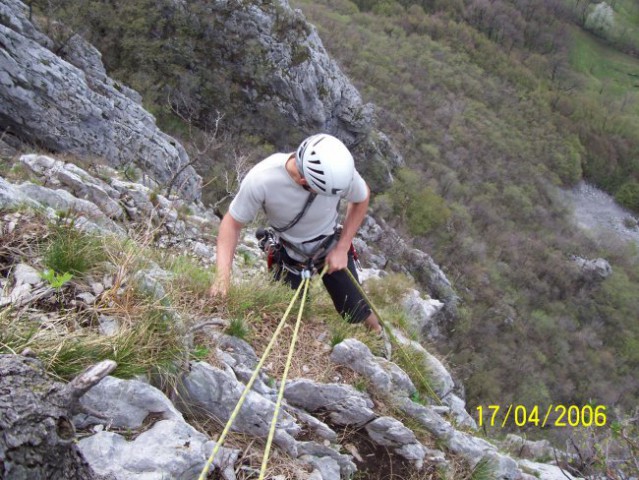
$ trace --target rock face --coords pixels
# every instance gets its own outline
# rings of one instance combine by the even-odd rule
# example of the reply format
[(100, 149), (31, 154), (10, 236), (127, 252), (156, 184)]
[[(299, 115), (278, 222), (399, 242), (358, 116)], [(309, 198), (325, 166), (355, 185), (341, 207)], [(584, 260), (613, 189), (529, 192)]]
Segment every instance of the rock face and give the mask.
[[(252, 129), (269, 139), (278, 149), (291, 148), (308, 135), (322, 131), (338, 136), (348, 147), (355, 147), (355, 157), (366, 160), (357, 166), (363, 172), (374, 170), (372, 165), (387, 171), (403, 162), (402, 157), (386, 136), (375, 129), (374, 105), (363, 103), (360, 94), (326, 51), (315, 27), (307, 22), (301, 11), (292, 9), (287, 0), (277, 0), (273, 2), (238, 2), (227, 0), (206, 3), (206, 12), (213, 12), (214, 26), (202, 29), (216, 52), (215, 60), (205, 59), (224, 83), (232, 79), (234, 96), (240, 103), (236, 120), (243, 130)], [(389, 175), (382, 178), (371, 179), (374, 188), (391, 180)]]
[(610, 263), (606, 260), (602, 258), (592, 259), (586, 259), (574, 255), (573, 260), (580, 271), (582, 278), (589, 283), (597, 283), (602, 281), (609, 277), (613, 272)]
[(201, 179), (189, 165), (189, 158), (182, 146), (157, 128), (154, 118), (139, 104), (140, 97), (107, 77), (99, 51), (76, 35), (65, 46), (65, 59), (54, 52), (54, 42), (39, 31), (29, 19), (27, 7), (17, 0), (5, 0), (0, 6), (0, 129), (7, 132), (5, 141), (14, 138), (26, 143), (35, 144), (55, 152), (69, 152), (82, 156), (102, 157), (113, 167), (137, 165), (165, 187), (171, 186), (188, 199), (199, 199)]
[(22, 480), (60, 478), (89, 479), (98, 478), (81, 455), (75, 444), (75, 430), (70, 420), (75, 402), (73, 390), (48, 378), (41, 364), (33, 359), (16, 355), (0, 355), (0, 478)]

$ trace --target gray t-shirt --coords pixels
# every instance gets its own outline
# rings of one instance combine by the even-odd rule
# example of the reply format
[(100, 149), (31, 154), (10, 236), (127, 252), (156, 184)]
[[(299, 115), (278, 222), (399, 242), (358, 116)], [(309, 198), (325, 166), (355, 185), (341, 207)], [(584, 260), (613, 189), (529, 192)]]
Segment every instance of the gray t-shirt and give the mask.
[[(241, 223), (247, 223), (253, 220), (261, 208), (265, 212), (270, 225), (281, 228), (289, 224), (303, 208), (310, 193), (295, 182), (286, 170), (285, 164), (291, 154), (277, 153), (268, 157), (253, 167), (243, 179), (238, 193), (230, 204), (229, 212), (234, 219)], [(303, 251), (311, 252), (316, 244), (305, 244), (301, 243), (320, 236), (332, 234), (337, 224), (340, 197), (318, 195), (305, 214), (292, 228), (280, 234), (281, 237)], [(349, 202), (362, 202), (367, 198), (368, 192), (367, 185), (356, 170), (350, 186), (343, 194), (341, 198)], [(289, 250), (288, 253), (295, 258), (301, 259)]]

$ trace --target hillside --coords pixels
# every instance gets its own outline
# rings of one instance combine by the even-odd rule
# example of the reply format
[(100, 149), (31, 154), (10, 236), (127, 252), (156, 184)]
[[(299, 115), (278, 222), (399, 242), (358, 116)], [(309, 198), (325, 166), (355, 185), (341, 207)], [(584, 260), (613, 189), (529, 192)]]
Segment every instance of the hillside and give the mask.
[[(560, 402), (577, 403), (595, 400), (632, 405), (637, 395), (636, 361), (631, 344), (638, 338), (634, 312), (636, 305), (637, 265), (631, 247), (594, 243), (572, 228), (555, 186), (572, 184), (591, 168), (589, 147), (578, 129), (596, 128), (577, 115), (573, 118), (562, 113), (561, 105), (587, 99), (588, 89), (564, 92), (532, 67), (550, 64), (551, 56), (523, 54), (524, 39), (508, 53), (503, 47), (505, 40), (493, 41), (471, 27), (470, 9), (458, 15), (460, 21), (443, 6), (437, 15), (414, 5), (406, 9), (391, 3), (367, 3), (370, 12), (360, 12), (351, 2), (299, 3), (306, 13), (324, 32), (328, 49), (337, 57), (367, 98), (382, 107), (379, 124), (400, 145), (407, 164), (422, 177), (416, 184), (399, 175), (399, 182), (377, 202), (377, 214), (404, 211), (405, 227), (419, 246), (429, 250), (442, 265), (465, 301), (461, 318), (449, 325), (448, 353), (464, 383), (472, 406), (493, 402), (543, 404)], [(602, 283), (586, 281), (572, 263), (571, 256), (606, 257), (613, 265), (613, 275)], [(436, 216), (420, 198), (422, 186), (445, 200), (445, 213), (438, 207)], [(578, 73), (569, 69), (565, 56), (563, 77), (577, 77)], [(597, 157), (601, 164), (610, 165), (610, 157)], [(564, 39), (563, 53), (568, 54), (568, 39)], [(510, 361), (514, 354), (522, 361)]]
[[(349, 444), (374, 456), (384, 453), (405, 478), (528, 478), (526, 472), (546, 478), (566, 478), (557, 468), (551, 474), (505, 454), (508, 442), (485, 441), (472, 425), (481, 407), (519, 405), (530, 411), (559, 405), (608, 409), (607, 428), (540, 428), (533, 423), (483, 429), (493, 439), (515, 430), (531, 438), (549, 437), (558, 446), (571, 445), (573, 475), (591, 476), (611, 465), (628, 475), (635, 458), (632, 413), (639, 397), (638, 261), (634, 247), (608, 239), (591, 238), (573, 226), (559, 191), (585, 178), (609, 190), (625, 205), (634, 209), (637, 147), (635, 93), (629, 93), (636, 65), (630, 37), (601, 36), (571, 2), (357, 2), (340, 0), (289, 3), (227, 2), (72, 1), (36, 2), (20, 21), (7, 12), (26, 9), (16, 0), (2, 1), (2, 153), (0, 194), (3, 210), (3, 288), (13, 292), (4, 297), (2, 353), (35, 352), (48, 371), (67, 381), (89, 364), (108, 357), (118, 361), (117, 377), (147, 376), (175, 401), (177, 379), (191, 385), (180, 413), (199, 430), (197, 446), (220, 432), (221, 425), (191, 418), (189, 400), (219, 420), (229, 416), (197, 385), (214, 380), (235, 393), (221, 371), (245, 380), (248, 366), (225, 350), (250, 348), (251, 359), (261, 352), (291, 293), (269, 285), (257, 271), (262, 261), (246, 236), (238, 273), (243, 280), (226, 304), (212, 303), (206, 296), (214, 256), (212, 231), (247, 167), (269, 152), (291, 150), (304, 135), (319, 129), (338, 135), (354, 150), (359, 168), (374, 189), (374, 207), (358, 242), (364, 264), (384, 272), (367, 286), (399, 338), (419, 339), (442, 363), (415, 342), (389, 364), (375, 358), (376, 341), (335, 321), (322, 295), (312, 303), (301, 351), (317, 353), (293, 363), (294, 377), (320, 383), (301, 390), (344, 384), (339, 392), (362, 406), (366, 422), (381, 420), (381, 431), (395, 426), (406, 435), (380, 439), (356, 421), (340, 424), (329, 452), (291, 423), (275, 443), (292, 457), (310, 455), (309, 462), (277, 464), (271, 474), (330, 479), (354, 474)], [(54, 266), (48, 252), (58, 241), (76, 254), (86, 247), (91, 253), (87, 274), (70, 264)], [(233, 475), (253, 478), (256, 452), (238, 436), (229, 455), (240, 460)], [(400, 406), (385, 400), (387, 391), (363, 373), (379, 369), (399, 375)], [(414, 326), (415, 310), (397, 303), (411, 296), (431, 298), (438, 314)], [(255, 391), (271, 401), (283, 351)], [(127, 425), (99, 436), (123, 447)], [(99, 442), (85, 441), (86, 451), (104, 469)], [(355, 373), (343, 365), (354, 351), (367, 360)], [(30, 166), (34, 147), (70, 163), (39, 156), (42, 165)], [(306, 403), (299, 416), (326, 434), (327, 430), (307, 416), (314, 408)], [(362, 478), (372, 478), (378, 466), (359, 461)], [(614, 5), (628, 23), (636, 20), (621, 0)], [(111, 341), (107, 332), (113, 320), (125, 330)], [(446, 377), (433, 385), (422, 376), (444, 370)], [(14, 272), (18, 267), (37, 276), (19, 281)], [(596, 446), (610, 441), (610, 455), (604, 458)], [(243, 434), (263, 438), (247, 421)], [(193, 336), (207, 320), (218, 326)], [(181, 418), (168, 405), (164, 420)], [(332, 412), (329, 430), (344, 412)], [(200, 452), (188, 468), (204, 461)], [(251, 346), (226, 338), (247, 338)], [(549, 460), (548, 448), (535, 458)]]

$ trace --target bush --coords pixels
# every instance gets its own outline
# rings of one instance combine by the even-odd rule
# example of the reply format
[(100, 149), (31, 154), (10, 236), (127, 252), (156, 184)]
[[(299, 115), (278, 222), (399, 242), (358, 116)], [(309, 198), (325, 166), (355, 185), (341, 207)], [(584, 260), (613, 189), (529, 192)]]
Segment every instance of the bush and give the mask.
[(620, 189), (616, 192), (615, 197), (616, 201), (623, 206), (636, 212), (639, 212), (639, 183), (633, 180), (622, 185)]
[(86, 273), (100, 263), (106, 260), (106, 254), (101, 241), (98, 237), (75, 228), (73, 222), (69, 224), (62, 223), (52, 226), (43, 259), (45, 266), (59, 274), (70, 273), (77, 276)]
[(388, 192), (382, 196), (382, 201), (385, 196), (389, 199), (392, 206), (393, 213), (398, 216), (407, 227), (412, 235), (421, 236), (443, 225), (451, 217), (451, 211), (447, 206), (445, 200), (424, 183), (420, 176), (408, 169), (399, 170), (397, 178)]

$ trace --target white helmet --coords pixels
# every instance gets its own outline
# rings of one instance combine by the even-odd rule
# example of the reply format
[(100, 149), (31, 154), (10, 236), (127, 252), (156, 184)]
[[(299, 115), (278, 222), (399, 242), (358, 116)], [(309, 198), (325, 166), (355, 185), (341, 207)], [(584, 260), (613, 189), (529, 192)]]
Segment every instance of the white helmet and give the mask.
[(353, 157), (348, 149), (339, 139), (327, 134), (317, 134), (304, 140), (296, 151), (296, 165), (299, 172), (313, 190), (322, 195), (329, 196), (337, 196), (350, 187), (355, 170)]

